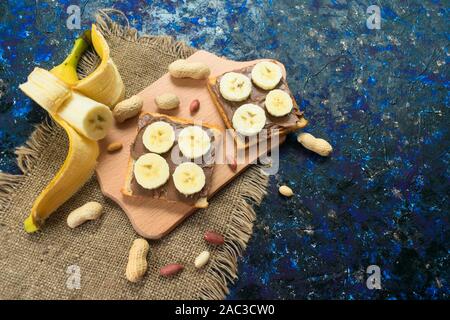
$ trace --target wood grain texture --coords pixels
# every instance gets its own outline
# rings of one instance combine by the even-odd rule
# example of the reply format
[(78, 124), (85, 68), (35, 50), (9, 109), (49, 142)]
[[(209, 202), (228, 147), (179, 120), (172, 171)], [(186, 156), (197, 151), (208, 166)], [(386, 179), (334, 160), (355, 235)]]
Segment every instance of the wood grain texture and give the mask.
[[(123, 196), (121, 192), (124, 182), (128, 162), (130, 146), (136, 136), (137, 117), (120, 124), (115, 124), (106, 138), (99, 143), (101, 151), (96, 172), (103, 194), (113, 200), (124, 210), (137, 233), (143, 237), (150, 239), (158, 239), (167, 234), (197, 209), (182, 203), (171, 203), (163, 200)], [(172, 116), (206, 122), (225, 130), (224, 123), (211, 98), (206, 86), (206, 80), (176, 79), (166, 74), (138, 94), (144, 101), (143, 112), (155, 112), (164, 113)], [(245, 67), (256, 63), (261, 60), (242, 62), (227, 60), (205, 51), (198, 51), (186, 60), (193, 61), (200, 61), (209, 65), (213, 76), (217, 76), (225, 72)], [(250, 163), (255, 162), (257, 157), (267, 150), (258, 150), (258, 154), (249, 155), (244, 164), (239, 164), (235, 173), (225, 164), (216, 164), (212, 180), (210, 197), (246, 169)], [(157, 108), (154, 102), (154, 97), (167, 92), (175, 93), (180, 99), (180, 107), (175, 110), (163, 111)], [(118, 153), (108, 153), (106, 149), (111, 142), (121, 142), (124, 147)], [(193, 99), (200, 99), (200, 110), (191, 117), (189, 106)], [(286, 75), (285, 68), (281, 64), (284, 78)], [(281, 137), (279, 143), (284, 142), (284, 137)]]

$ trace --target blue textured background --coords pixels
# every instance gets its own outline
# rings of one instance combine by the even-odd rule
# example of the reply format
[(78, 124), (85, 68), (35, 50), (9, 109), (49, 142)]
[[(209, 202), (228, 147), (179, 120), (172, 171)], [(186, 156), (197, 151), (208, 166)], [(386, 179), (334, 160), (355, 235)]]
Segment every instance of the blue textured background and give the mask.
[[(239, 61), (271, 56), (287, 66), (289, 84), (310, 121), (309, 131), (330, 141), (336, 150), (330, 159), (324, 159), (301, 148), (292, 134), (281, 149), (281, 167), (279, 173), (271, 178), (270, 192), (257, 211), (258, 217), (254, 235), (239, 268), (240, 278), (232, 289), (230, 298), (389, 299), (449, 299), (449, 122), (449, 1), (356, 1), (334, 0), (286, 1), (97, 1), (3, 1), (0, 5), (0, 171), (19, 173), (12, 150), (24, 142), (36, 124), (46, 115), (18, 91), (18, 84), (22, 83), (35, 64), (48, 68), (60, 62), (67, 53), (79, 31), (72, 31), (65, 28), (66, 9), (69, 4), (79, 4), (82, 9), (82, 27), (89, 27), (96, 9), (113, 6), (125, 12), (134, 26), (146, 33), (172, 35), (195, 46)], [(382, 271), (382, 290), (367, 290), (365, 269), (372, 264), (379, 265)], [(382, 21), (381, 30), (368, 30), (366, 26), (366, 8), (373, 3), (381, 6)], [(277, 194), (279, 184), (289, 184), (295, 191), (295, 197), (286, 200)]]

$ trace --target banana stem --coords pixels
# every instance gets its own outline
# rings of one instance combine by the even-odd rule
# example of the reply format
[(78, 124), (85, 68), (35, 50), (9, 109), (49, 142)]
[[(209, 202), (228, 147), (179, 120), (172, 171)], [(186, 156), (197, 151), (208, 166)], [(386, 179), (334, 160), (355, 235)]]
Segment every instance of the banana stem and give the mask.
[(91, 42), (90, 31), (89, 29), (88, 31), (84, 32), (80, 37), (76, 39), (73, 47), (70, 53), (62, 63), (51, 70), (51, 74), (52, 73), (69, 85), (73, 85), (79, 80), (76, 72), (77, 66), (82, 55), (88, 48)]
[(89, 45), (88, 44), (83, 36), (82, 36), (78, 38), (77, 38), (75, 42), (71, 52), (66, 58), (62, 64), (65, 66), (72, 66), (76, 67), (77, 66), (83, 52), (87, 49)]

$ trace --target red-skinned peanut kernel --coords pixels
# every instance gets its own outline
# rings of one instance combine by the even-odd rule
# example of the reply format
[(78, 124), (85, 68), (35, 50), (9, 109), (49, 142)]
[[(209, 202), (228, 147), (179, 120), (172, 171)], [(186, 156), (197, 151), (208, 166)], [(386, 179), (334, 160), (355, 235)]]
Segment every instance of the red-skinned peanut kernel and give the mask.
[(205, 241), (215, 245), (220, 245), (224, 244), (224, 239), (223, 235), (213, 231), (207, 231), (206, 233), (205, 231), (204, 237)]

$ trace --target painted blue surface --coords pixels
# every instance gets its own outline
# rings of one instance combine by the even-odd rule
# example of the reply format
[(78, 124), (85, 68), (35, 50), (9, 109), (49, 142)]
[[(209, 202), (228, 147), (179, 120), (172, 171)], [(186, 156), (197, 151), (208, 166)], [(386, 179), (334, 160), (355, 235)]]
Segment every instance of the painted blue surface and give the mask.
[[(448, 1), (374, 1), (381, 6), (381, 30), (369, 30), (366, 26), (366, 10), (371, 2), (338, 0), (284, 1), (144, 1), (7, 1), (0, 3), (0, 170), (18, 174), (13, 149), (24, 142), (36, 124), (44, 118), (44, 114), (18, 91), (18, 84), (22, 83), (35, 64), (48, 68), (62, 60), (78, 33), (65, 28), (65, 9), (70, 4), (81, 4), (83, 28), (90, 25), (96, 8), (113, 6), (125, 12), (134, 26), (147, 33), (172, 35), (196, 47), (239, 60), (272, 57), (283, 62), (287, 68), (290, 86), (310, 122), (307, 131), (331, 141), (335, 151), (330, 159), (324, 159), (301, 148), (292, 134), (281, 149), (281, 170), (272, 177), (268, 195), (257, 210), (258, 218), (247, 252), (240, 264), (239, 279), (232, 288), (230, 298), (363, 299), (449, 299), (449, 159), (449, 5)], [(366, 268), (372, 263), (381, 267), (382, 290), (369, 290), (366, 286)], [(280, 184), (287, 184), (295, 190), (295, 197), (283, 199), (276, 193)]]

